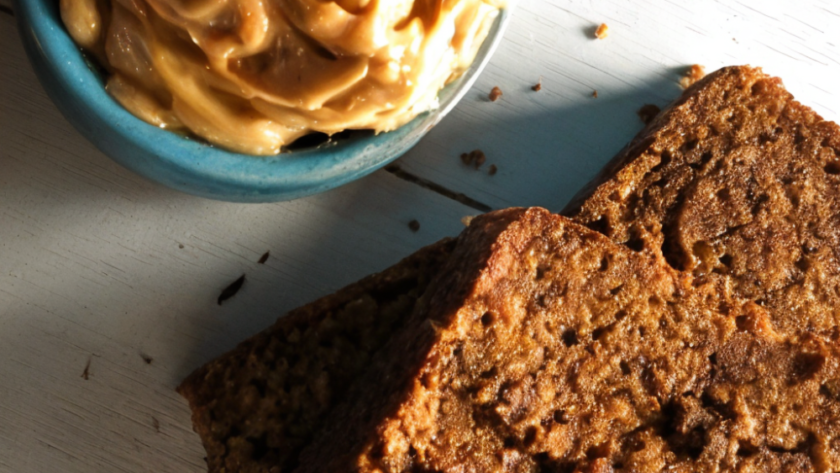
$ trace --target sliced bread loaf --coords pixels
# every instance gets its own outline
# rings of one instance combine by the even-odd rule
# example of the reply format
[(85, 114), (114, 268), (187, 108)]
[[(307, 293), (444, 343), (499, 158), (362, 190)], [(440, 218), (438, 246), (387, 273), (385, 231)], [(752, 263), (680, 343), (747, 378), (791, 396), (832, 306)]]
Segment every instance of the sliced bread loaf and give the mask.
[(734, 298), (727, 279), (715, 276), (696, 278), (672, 269), (664, 260), (620, 246), (601, 235), (541, 209), (511, 209), (477, 217), (458, 239), (454, 252), (410, 317), (330, 416), (330, 421), (303, 453), (297, 472), (440, 472), (775, 471), (833, 471), (840, 466), (840, 450), (833, 440), (840, 431), (840, 403), (832, 390), (840, 371), (839, 347), (816, 338), (789, 339), (775, 333), (766, 313), (759, 305)]
[(567, 216), (630, 247), (663, 255), (672, 267), (699, 275), (715, 273), (730, 276), (735, 293), (768, 308), (774, 328), (783, 334), (819, 333), (836, 339), (840, 312), (840, 128), (794, 100), (779, 80), (750, 67), (730, 67), (716, 71), (689, 88), (683, 96), (645, 128), (563, 212)]

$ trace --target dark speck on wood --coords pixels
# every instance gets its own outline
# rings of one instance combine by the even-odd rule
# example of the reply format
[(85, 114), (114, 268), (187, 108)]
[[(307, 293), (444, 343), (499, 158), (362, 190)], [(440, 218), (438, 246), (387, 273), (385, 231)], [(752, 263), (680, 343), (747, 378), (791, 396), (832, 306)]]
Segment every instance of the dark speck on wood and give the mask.
[(270, 256), (270, 251), (266, 251), (261, 257), (258, 261), (259, 264), (264, 264), (266, 263)]
[(218, 298), (218, 304), (222, 306), (222, 303), (236, 295), (242, 287), (245, 281), (245, 274), (244, 274), (224, 289), (221, 293)]
[(89, 357), (86, 364), (82, 374), (81, 377), (85, 380), (89, 380), (89, 377), (90, 373), (89, 373), (91, 362), (91, 357)]

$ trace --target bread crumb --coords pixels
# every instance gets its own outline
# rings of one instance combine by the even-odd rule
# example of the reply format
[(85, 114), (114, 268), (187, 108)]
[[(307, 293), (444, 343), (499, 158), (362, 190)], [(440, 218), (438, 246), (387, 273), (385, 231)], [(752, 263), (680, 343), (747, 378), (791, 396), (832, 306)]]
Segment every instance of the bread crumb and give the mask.
[(258, 261), (258, 264), (265, 264), (269, 258), (270, 256), (270, 251), (266, 251), (261, 257)]
[(502, 90), (497, 86), (494, 86), (489, 95), (489, 99), (494, 102), (498, 100), (503, 94)]
[(494, 164), (492, 164), (489, 166), (488, 173), (491, 177), (492, 176), (496, 174), (498, 170), (497, 166)]
[(594, 32), (595, 38), (600, 39), (604, 39), (608, 36), (608, 32), (609, 28), (605, 23), (601, 23)]
[(685, 89), (689, 87), (701, 79), (706, 75), (704, 66), (696, 64), (694, 64), (687, 70), (684, 76), (680, 81), (680, 85)]
[(637, 112), (637, 113), (642, 121), (645, 125), (649, 124), (661, 111), (660, 107), (654, 104), (644, 104)]
[(480, 168), (486, 161), (486, 156), (483, 151), (477, 149), (472, 152), (473, 156), (474, 155), (473, 159), (475, 166), (476, 169)]
[(152, 357), (144, 353), (140, 353), (140, 355), (143, 360), (146, 364), (152, 364), (154, 360), (153, 359)]
[(217, 300), (218, 305), (222, 305), (225, 301), (236, 295), (242, 287), (245, 281), (245, 274), (241, 276), (222, 291)]
[(463, 164), (468, 165), (475, 165), (476, 170), (477, 169), (486, 162), (486, 155), (480, 149), (476, 149), (468, 153), (462, 153), (460, 157)]
[(536, 92), (538, 92), (542, 90), (542, 79), (540, 78), (536, 84), (532, 86), (532, 90)]
[(89, 357), (86, 364), (82, 374), (81, 377), (85, 380), (89, 380), (89, 373), (92, 357)]
[(419, 231), (420, 227), (420, 223), (416, 220), (412, 220), (408, 223), (408, 227), (414, 232), (415, 232)]
[(592, 95), (593, 98), (598, 98), (598, 92), (597, 90), (593, 90)]
[(471, 222), (475, 217), (473, 216), (465, 216), (461, 218), (461, 223), (465, 226), (467, 227), (470, 226)]

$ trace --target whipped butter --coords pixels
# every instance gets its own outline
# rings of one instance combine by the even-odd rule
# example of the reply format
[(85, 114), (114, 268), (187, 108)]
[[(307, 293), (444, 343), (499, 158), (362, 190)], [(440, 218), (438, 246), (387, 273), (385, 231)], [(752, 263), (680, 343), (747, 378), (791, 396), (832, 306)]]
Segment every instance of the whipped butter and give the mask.
[(108, 73), (106, 89), (118, 102), (139, 118), (162, 128), (191, 133), (221, 147), (248, 154), (272, 156), (299, 137), (314, 132), (333, 134), (346, 129), (371, 129), (377, 132), (391, 131), (437, 105), (437, 93), (470, 66), (504, 0), (60, 0), (61, 16), (74, 41), (98, 59)]

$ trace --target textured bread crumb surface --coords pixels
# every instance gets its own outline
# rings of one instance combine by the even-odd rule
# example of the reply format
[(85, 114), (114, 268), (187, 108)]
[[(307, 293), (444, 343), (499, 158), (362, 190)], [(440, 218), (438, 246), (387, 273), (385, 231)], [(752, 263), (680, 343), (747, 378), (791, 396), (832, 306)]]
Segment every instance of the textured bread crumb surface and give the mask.
[(778, 80), (750, 67), (730, 67), (715, 72), (691, 87), (676, 104), (658, 116), (604, 171), (598, 179), (566, 208), (565, 214), (623, 244), (663, 255), (672, 267), (698, 275), (719, 274), (730, 277), (735, 294), (767, 307), (774, 329), (785, 335), (819, 334), (832, 340), (836, 336), (840, 307), (840, 128), (795, 101)]
[(332, 421), (302, 455), (299, 471), (409, 472), (738, 471), (833, 471), (840, 467), (836, 422), (840, 409), (835, 387), (840, 371), (836, 346), (817, 337), (794, 340), (777, 334), (761, 306), (734, 298), (725, 277), (694, 278), (671, 269), (663, 260), (616, 245), (599, 234), (540, 209), (501, 211), (476, 218), (461, 237), (442, 274), (418, 304), (417, 309), (331, 416)]

